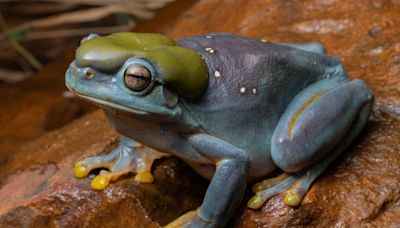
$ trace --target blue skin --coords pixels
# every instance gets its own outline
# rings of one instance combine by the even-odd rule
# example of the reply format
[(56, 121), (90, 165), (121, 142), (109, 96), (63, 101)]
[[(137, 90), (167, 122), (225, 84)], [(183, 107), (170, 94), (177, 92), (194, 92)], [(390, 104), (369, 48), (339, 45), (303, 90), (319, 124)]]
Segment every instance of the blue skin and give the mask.
[[(133, 171), (127, 168), (140, 161), (141, 153), (135, 146), (138, 142), (152, 149), (169, 153), (183, 160), (201, 175), (211, 180), (203, 202), (197, 211), (188, 213), (169, 225), (169, 227), (187, 226), (192, 227), (221, 227), (225, 226), (241, 202), (247, 183), (262, 178), (278, 168), (290, 174), (284, 178), (270, 182), (260, 188), (249, 204), (250, 208), (258, 208), (271, 197), (282, 192), (286, 192), (285, 203), (294, 206), (298, 205), (312, 183), (340, 153), (346, 149), (361, 131), (367, 122), (373, 97), (370, 88), (361, 80), (349, 81), (342, 65), (336, 58), (326, 55), (323, 46), (318, 43), (298, 44), (275, 44), (228, 34), (218, 33), (207, 36), (190, 37), (177, 41), (177, 45), (196, 51), (205, 60), (209, 73), (208, 86), (197, 99), (188, 98), (179, 94), (179, 102), (171, 105), (164, 93), (164, 84), (154, 84), (151, 90), (143, 94), (132, 93), (123, 82), (123, 75), (126, 68), (133, 64), (144, 65), (152, 75), (152, 80), (160, 80), (160, 70), (152, 60), (132, 57), (126, 60), (116, 72), (104, 72), (91, 65), (82, 66), (73, 61), (66, 75), (66, 83), (69, 89), (78, 95), (102, 107), (111, 126), (122, 135), (120, 145), (108, 155), (83, 159), (82, 163), (91, 164), (91, 168), (109, 167), (112, 174)], [(95, 76), (89, 79), (85, 75), (86, 70), (91, 70)]]

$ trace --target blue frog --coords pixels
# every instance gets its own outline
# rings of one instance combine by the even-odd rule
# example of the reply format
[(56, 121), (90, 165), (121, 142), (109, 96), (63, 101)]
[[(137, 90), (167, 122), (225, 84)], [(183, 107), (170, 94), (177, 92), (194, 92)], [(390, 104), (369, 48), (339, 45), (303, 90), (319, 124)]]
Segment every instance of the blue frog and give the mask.
[(284, 172), (279, 176), (257, 182), (252, 189), (256, 194), (248, 201), (248, 207), (256, 209), (262, 206), (269, 198), (280, 193), (284, 194), (284, 202), (291, 206), (299, 205), (313, 181), (324, 171), (329, 164), (343, 152), (360, 133), (366, 124), (371, 109), (373, 97), (371, 90), (362, 80), (349, 81), (341, 62), (325, 53), (324, 47), (320, 43), (290, 44), (280, 44), (223, 33), (189, 37), (176, 41), (159, 34), (117, 33), (103, 37), (93, 34), (84, 38), (76, 52), (76, 57), (66, 72), (66, 85), (74, 94), (103, 108), (110, 125), (121, 134), (119, 145), (107, 155), (86, 158), (75, 164), (74, 173), (77, 178), (85, 178), (93, 168), (106, 168), (91, 183), (93, 189), (101, 190), (113, 181), (130, 172), (136, 173), (135, 181), (153, 183), (151, 167), (154, 160), (164, 156), (172, 155), (181, 159), (201, 175), (211, 181), (200, 207), (183, 215), (166, 227), (222, 227), (226, 225), (242, 201), (247, 183), (255, 182), (278, 168)]

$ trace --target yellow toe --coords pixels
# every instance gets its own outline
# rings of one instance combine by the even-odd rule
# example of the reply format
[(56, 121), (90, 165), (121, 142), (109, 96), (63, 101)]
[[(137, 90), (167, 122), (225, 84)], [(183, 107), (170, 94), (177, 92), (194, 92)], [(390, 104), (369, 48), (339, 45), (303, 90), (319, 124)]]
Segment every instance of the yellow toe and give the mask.
[(194, 218), (198, 217), (197, 212), (198, 211), (190, 211), (181, 216), (177, 219), (163, 227), (164, 228), (181, 228), (185, 226), (183, 225), (189, 225)]
[(89, 173), (90, 171), (88, 167), (86, 165), (79, 162), (75, 164), (74, 169), (74, 176), (77, 178), (82, 178), (86, 177)]
[(138, 173), (135, 177), (135, 181), (143, 183), (153, 183), (154, 180), (153, 175), (149, 172), (140, 172), (142, 173)]
[(260, 191), (264, 190), (264, 186), (263, 186), (262, 182), (261, 182), (254, 184), (252, 187), (252, 192), (255, 193), (259, 192)]
[(264, 203), (261, 199), (261, 198), (256, 195), (254, 196), (248, 201), (247, 205), (249, 208), (256, 209), (260, 208)]
[(290, 206), (294, 206), (293, 207), (297, 206), (301, 203), (301, 199), (302, 200), (299, 192), (295, 190), (288, 190), (285, 195), (284, 199), (284, 203)]
[(106, 188), (109, 184), (110, 182), (110, 178), (106, 176), (102, 176), (100, 175), (98, 176), (92, 180), (91, 185), (92, 189), (97, 190), (102, 190)]

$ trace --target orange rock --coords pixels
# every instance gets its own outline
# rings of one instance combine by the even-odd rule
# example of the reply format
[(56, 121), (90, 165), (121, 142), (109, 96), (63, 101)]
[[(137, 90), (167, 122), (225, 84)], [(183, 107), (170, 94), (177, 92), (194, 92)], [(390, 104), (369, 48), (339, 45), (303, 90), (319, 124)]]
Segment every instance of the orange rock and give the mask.
[(26, 81), (14, 84), (0, 84), (0, 104), (1, 108), (0, 117), (0, 167), (4, 166), (20, 145), (37, 138), (48, 131), (59, 128), (77, 118), (90, 111), (94, 110), (95, 107), (72, 96), (65, 87), (63, 72), (66, 68), (67, 62), (71, 60), (73, 56), (69, 56), (47, 67), (39, 73)]
[(198, 208), (206, 188), (206, 182), (191, 170), (188, 166), (174, 158), (160, 161), (153, 171), (155, 179), (154, 184), (142, 184), (135, 182), (132, 175), (113, 184), (104, 191), (95, 191), (90, 188), (90, 178), (76, 179), (73, 175), (73, 163), (86, 156), (108, 153), (116, 144), (118, 139), (117, 135), (107, 124), (101, 111), (95, 111), (59, 130), (52, 131), (33, 141), (22, 146), (1, 170), (0, 207), (0, 227), (20, 227), (57, 226), (66, 227), (87, 226), (102, 227), (106, 226), (119, 227), (156, 227), (160, 224), (164, 225), (188, 210)]
[[(250, 191), (229, 227), (311, 226), (320, 227), (347, 226), (368, 226), (387, 227), (400, 225), (400, 211), (399, 207), (400, 189), (400, 79), (400, 44), (398, 40), (400, 28), (399, 14), (400, 4), (399, 0), (385, 1), (306, 0), (302, 1), (260, 0), (249, 1), (243, 0), (201, 0), (182, 15), (170, 8), (153, 21), (148, 23), (148, 27), (139, 27), (139, 31), (162, 31), (175, 38), (218, 31), (235, 33), (272, 41), (289, 42), (319, 41), (325, 44), (328, 52), (342, 60), (351, 78), (362, 78), (370, 84), (376, 95), (376, 105), (368, 127), (355, 144), (333, 164), (315, 183), (300, 206), (293, 209), (282, 203), (282, 196), (273, 197), (259, 211), (245, 208), (245, 202), (251, 195)], [(116, 144), (117, 136), (106, 124), (100, 111), (86, 116), (59, 130), (53, 131), (12, 151), (0, 167), (0, 226), (110, 226), (151, 227), (166, 224), (185, 212), (198, 206), (201, 202), (207, 184), (185, 165), (176, 159), (161, 160), (155, 167), (155, 185), (136, 184), (131, 176), (114, 183), (103, 192), (90, 191), (89, 179), (77, 180), (72, 177), (73, 163), (83, 157), (107, 152)], [(17, 129), (38, 129), (39, 123), (32, 128), (31, 122), (18, 121), (3, 134), (11, 140)], [(40, 88), (48, 82), (38, 80), (32, 88)], [(1, 112), (0, 123), (7, 123), (6, 114)], [(11, 100), (6, 110), (15, 110), (15, 105)], [(21, 111), (21, 118), (28, 113), (29, 107)], [(54, 74), (63, 74), (62, 69), (53, 69)], [(161, 20), (162, 27), (157, 29), (157, 20)], [(168, 18), (168, 10), (175, 15)], [(50, 107), (37, 102), (43, 108)], [(42, 134), (33, 134), (35, 139)], [(192, 2), (181, 8), (189, 7)]]

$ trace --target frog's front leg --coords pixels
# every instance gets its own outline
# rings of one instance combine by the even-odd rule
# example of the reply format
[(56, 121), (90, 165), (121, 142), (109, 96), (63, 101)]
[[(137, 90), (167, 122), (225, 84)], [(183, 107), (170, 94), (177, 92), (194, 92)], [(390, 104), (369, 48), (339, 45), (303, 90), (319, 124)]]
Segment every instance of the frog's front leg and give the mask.
[[(366, 124), (371, 107), (372, 94), (368, 86), (361, 80), (348, 81), (344, 78), (333, 78), (320, 81), (309, 87), (296, 96), (281, 118), (275, 130), (272, 141), (271, 155), (277, 166), (286, 172), (294, 174), (290, 176), (283, 176), (282, 181), (276, 184), (272, 181), (262, 182), (253, 189), (259, 192), (247, 203), (250, 208), (258, 208), (271, 197), (281, 192), (286, 191), (284, 202), (292, 206), (298, 206), (311, 184), (341, 152), (345, 150), (361, 131)], [(271, 183), (276, 185), (271, 187), (267, 185)]]
[(167, 226), (168, 228), (177, 227), (223, 227), (230, 219), (242, 200), (246, 185), (246, 178), (249, 165), (249, 159), (244, 151), (218, 138), (205, 134), (196, 134), (188, 138), (190, 144), (203, 156), (209, 159), (212, 163), (216, 165), (216, 170), (208, 188), (203, 202), (199, 209), (188, 213), (179, 218)]
[(91, 184), (92, 188), (98, 190), (104, 189), (108, 186), (110, 181), (114, 181), (121, 176), (130, 172), (136, 173), (135, 180), (139, 182), (148, 183), (153, 183), (153, 177), (151, 173), (151, 167), (155, 159), (161, 158), (163, 156), (169, 156), (169, 154), (159, 152), (144, 146), (127, 137), (121, 135), (119, 145), (107, 155), (91, 157), (86, 158), (76, 163), (74, 169), (74, 175), (78, 178), (83, 178), (87, 176), (91, 170), (98, 168), (106, 168), (111, 171), (102, 170), (98, 176), (94, 178)]

